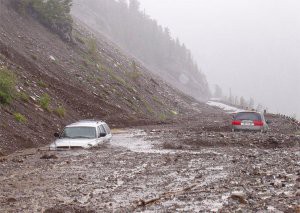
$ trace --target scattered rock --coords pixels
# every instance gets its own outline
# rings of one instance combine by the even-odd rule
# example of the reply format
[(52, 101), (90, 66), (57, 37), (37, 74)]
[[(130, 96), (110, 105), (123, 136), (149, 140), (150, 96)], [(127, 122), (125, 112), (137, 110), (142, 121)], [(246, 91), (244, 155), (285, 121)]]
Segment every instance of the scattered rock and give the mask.
[(295, 213), (300, 213), (300, 205), (299, 205), (295, 207)]
[(246, 197), (245, 193), (240, 191), (235, 191), (237, 192), (233, 192), (230, 197), (230, 198), (239, 202), (239, 203), (246, 204), (248, 203), (246, 199)]
[(279, 140), (277, 138), (270, 136), (267, 140), (269, 143), (277, 145), (278, 143), (279, 145)]
[(15, 158), (11, 160), (14, 162), (17, 163), (23, 163), (25, 161), (23, 159)]
[(51, 61), (56, 61), (55, 57), (51, 55), (49, 57)]
[(42, 155), (40, 159), (57, 159), (58, 157), (56, 155), (52, 154), (44, 154), (43, 157)]
[(13, 203), (17, 201), (15, 198), (7, 198), (7, 202), (9, 203)]

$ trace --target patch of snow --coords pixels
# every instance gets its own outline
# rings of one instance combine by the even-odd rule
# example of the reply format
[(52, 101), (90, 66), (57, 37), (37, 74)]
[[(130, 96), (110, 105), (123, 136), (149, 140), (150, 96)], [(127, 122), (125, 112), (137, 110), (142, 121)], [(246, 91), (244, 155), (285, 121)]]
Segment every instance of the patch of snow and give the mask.
[(227, 112), (228, 113), (233, 114), (231, 113), (236, 113), (245, 111), (245, 110), (237, 108), (237, 107), (230, 106), (226, 104), (215, 101), (208, 101), (207, 104), (208, 105), (217, 107)]

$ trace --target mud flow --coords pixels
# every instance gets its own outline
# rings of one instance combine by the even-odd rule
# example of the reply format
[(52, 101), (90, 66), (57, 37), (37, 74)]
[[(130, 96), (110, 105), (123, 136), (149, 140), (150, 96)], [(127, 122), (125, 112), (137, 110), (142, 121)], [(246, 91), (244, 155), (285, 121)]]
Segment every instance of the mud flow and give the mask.
[(203, 147), (197, 150), (164, 148), (164, 133), (171, 134), (170, 129), (162, 131), (126, 129), (115, 131), (112, 142), (104, 144), (90, 150), (77, 150), (50, 152), (45, 148), (39, 150), (35, 149), (19, 152), (1, 159), (0, 212), (174, 212), (233, 211), (241, 209), (252, 212), (277, 211), (296, 211), (299, 201), (300, 150), (286, 148), (285, 150), (235, 147), (218, 148), (210, 147)]

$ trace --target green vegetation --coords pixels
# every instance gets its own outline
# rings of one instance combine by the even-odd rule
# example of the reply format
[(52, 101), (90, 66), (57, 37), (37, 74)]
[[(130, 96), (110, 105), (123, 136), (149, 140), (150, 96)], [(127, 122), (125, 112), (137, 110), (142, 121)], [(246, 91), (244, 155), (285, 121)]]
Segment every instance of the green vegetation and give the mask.
[(50, 112), (50, 107), (51, 99), (49, 95), (47, 94), (43, 94), (39, 99), (39, 104), (42, 108), (43, 109)]
[(65, 117), (66, 111), (64, 107), (60, 106), (53, 111), (61, 118)]
[(47, 27), (48, 27), (60, 35), (64, 39), (70, 41), (72, 36), (72, 18), (70, 14), (72, 4), (72, 0), (16, 0), (19, 6), (20, 11), (23, 13), (28, 13), (38, 18), (39, 21)]
[(164, 104), (157, 96), (154, 96), (153, 99), (155, 102), (161, 105), (165, 105)]
[(128, 76), (134, 80), (137, 80), (142, 74), (138, 69), (136, 64), (135, 61), (132, 61), (132, 71), (128, 72), (127, 71)]
[(175, 116), (176, 115), (178, 115), (178, 112), (173, 110), (170, 110), (170, 113)]
[(88, 38), (87, 45), (89, 54), (93, 56), (96, 56), (97, 52), (97, 42), (95, 38), (90, 38), (89, 40)]
[(42, 88), (47, 88), (48, 86), (46, 83), (41, 80), (37, 82), (37, 85)]
[(16, 121), (20, 123), (26, 123), (27, 121), (26, 117), (20, 113), (17, 113), (17, 112), (13, 114)]
[(75, 40), (82, 44), (85, 44), (85, 40), (82, 36), (77, 33), (76, 33), (74, 37), (75, 37)]
[(136, 70), (136, 71), (127, 72), (128, 76), (134, 80), (135, 80), (139, 79), (142, 75), (140, 71)]
[(154, 113), (154, 111), (147, 101), (143, 100), (145, 101), (142, 101), (147, 111), (152, 114)]
[(101, 72), (105, 71), (105, 69), (103, 65), (101, 64), (96, 64), (96, 66), (99, 72)]
[(126, 86), (126, 81), (120, 77), (112, 73), (110, 73), (110, 75), (112, 78), (113, 79), (122, 85)]
[(97, 83), (101, 83), (103, 80), (101, 76), (97, 77), (96, 76), (96, 81)]
[(18, 96), (20, 99), (21, 100), (24, 102), (29, 102), (29, 97), (30, 99), (29, 95), (24, 92), (20, 92), (18, 95)]
[(160, 121), (164, 121), (168, 118), (167, 117), (166, 115), (162, 113), (162, 114), (159, 115), (159, 119)]
[(32, 54), (31, 57), (33, 60), (37, 60), (38, 58), (36, 55)]
[(0, 104), (10, 104), (14, 97), (16, 93), (16, 88), (15, 90), (16, 82), (16, 78), (12, 72), (5, 67), (1, 67), (3, 68), (0, 68)]

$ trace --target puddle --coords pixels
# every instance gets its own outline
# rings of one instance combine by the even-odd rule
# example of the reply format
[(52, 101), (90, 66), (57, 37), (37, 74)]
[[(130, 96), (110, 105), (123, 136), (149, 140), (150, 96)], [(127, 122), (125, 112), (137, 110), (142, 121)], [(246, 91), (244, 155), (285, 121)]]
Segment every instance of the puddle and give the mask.
[(128, 132), (121, 132), (113, 135), (113, 137), (111, 143), (112, 146), (118, 146), (123, 147), (129, 150), (134, 152), (145, 153), (153, 153), (150, 151), (153, 151), (153, 144), (147, 141), (145, 141), (143, 137), (146, 136), (146, 132), (145, 132), (141, 130), (128, 130)]
[(182, 154), (186, 153), (194, 155), (205, 154), (221, 155), (223, 154), (219, 153), (212, 149), (207, 148), (207, 149), (202, 150), (198, 151), (184, 150), (159, 149), (158, 150), (157, 145), (161, 142), (157, 141), (149, 140), (145, 140), (145, 136), (147, 136), (146, 132), (142, 130), (137, 130), (131, 129), (133, 130), (121, 131), (114, 135), (112, 140), (111, 143), (112, 146), (121, 147), (125, 148), (133, 152), (141, 153), (156, 154)]

